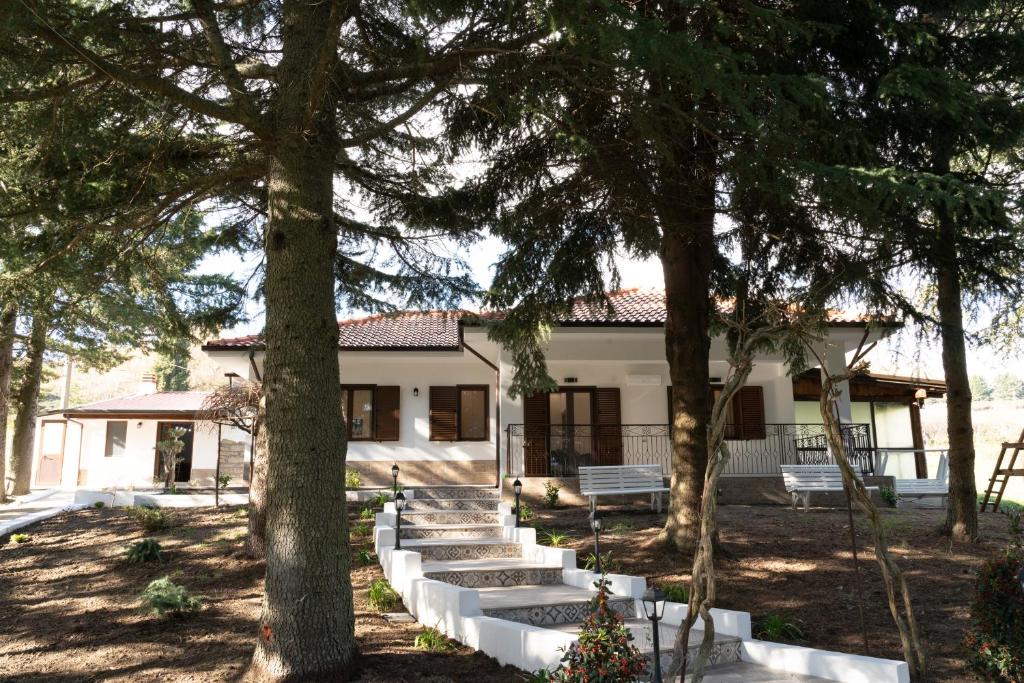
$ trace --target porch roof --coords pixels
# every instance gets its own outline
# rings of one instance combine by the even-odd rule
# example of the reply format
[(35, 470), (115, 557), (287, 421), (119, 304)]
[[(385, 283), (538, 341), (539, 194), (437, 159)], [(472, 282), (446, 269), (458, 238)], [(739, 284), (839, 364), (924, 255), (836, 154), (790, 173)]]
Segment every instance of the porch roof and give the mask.
[(138, 418), (185, 417), (193, 417), (200, 409), (209, 392), (201, 391), (173, 391), (127, 396), (90, 403), (61, 410), (53, 411), (69, 417), (94, 418), (111, 418), (121, 416)]
[[(505, 315), (503, 311), (486, 311), (449, 310), (445, 311), (408, 311), (343, 320), (339, 321), (339, 349), (353, 351), (461, 351), (461, 331), (463, 327), (474, 327), (479, 319), (499, 319)], [(569, 314), (557, 323), (564, 327), (662, 327), (666, 319), (664, 290), (632, 288), (608, 293), (608, 306), (591, 303), (582, 298), (576, 299)], [(828, 324), (832, 327), (900, 326), (894, 319), (874, 317), (842, 311), (831, 311)], [(202, 346), (203, 351), (263, 349), (262, 334), (240, 337), (211, 340)]]
[[(946, 384), (944, 380), (866, 372), (850, 379), (850, 400), (860, 401), (913, 400), (923, 398), (942, 398), (946, 392)], [(793, 377), (793, 392), (795, 400), (818, 400), (821, 392), (821, 377), (819, 368), (813, 368)], [(918, 396), (919, 391), (924, 393)]]

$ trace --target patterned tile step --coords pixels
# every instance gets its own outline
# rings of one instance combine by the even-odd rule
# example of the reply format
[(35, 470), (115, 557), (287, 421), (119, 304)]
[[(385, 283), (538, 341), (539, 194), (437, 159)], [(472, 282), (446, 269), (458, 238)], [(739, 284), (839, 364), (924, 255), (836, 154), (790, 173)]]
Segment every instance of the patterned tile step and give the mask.
[(474, 538), (488, 539), (493, 538), (502, 538), (502, 527), (496, 524), (487, 525), (431, 525), (401, 526), (401, 539), (446, 539), (457, 538), (461, 539)]
[(407, 511), (441, 511), (445, 510), (466, 511), (486, 511), (495, 512), (500, 501), (496, 499), (492, 500), (486, 499), (410, 499), (407, 505)]
[[(481, 610), (484, 615), (516, 622), (540, 626), (547, 626), (582, 622), (589, 613), (591, 600), (595, 593), (589, 590), (563, 585), (539, 585), (502, 588), (479, 588)], [(631, 598), (611, 596), (608, 601), (609, 607), (627, 618), (635, 617), (635, 601)]]
[[(707, 683), (829, 683), (833, 680), (770, 669), (747, 662), (735, 662), (717, 665), (707, 669), (703, 680)], [(692, 677), (688, 675), (685, 680), (689, 682)]]
[(500, 520), (498, 512), (484, 511), (444, 510), (434, 510), (430, 511), (407, 511), (402, 514), (402, 524), (412, 526), (423, 525), (446, 524), (452, 525), (457, 524), (467, 525), (484, 524), (499, 524)]
[(431, 487), (415, 487), (414, 496), (416, 500), (435, 499), (487, 500), (500, 501), (501, 493), (499, 489), (491, 487), (457, 486), (435, 486)]
[(424, 571), (424, 577), (462, 587), (473, 588), (523, 586), (528, 585), (557, 585), (562, 583), (562, 569), (556, 566), (525, 565), (474, 569)]
[(403, 549), (412, 550), (420, 553), (423, 561), (467, 560), (489, 558), (522, 558), (522, 549), (520, 543), (508, 542), (498, 539), (464, 539), (411, 539), (402, 545)]

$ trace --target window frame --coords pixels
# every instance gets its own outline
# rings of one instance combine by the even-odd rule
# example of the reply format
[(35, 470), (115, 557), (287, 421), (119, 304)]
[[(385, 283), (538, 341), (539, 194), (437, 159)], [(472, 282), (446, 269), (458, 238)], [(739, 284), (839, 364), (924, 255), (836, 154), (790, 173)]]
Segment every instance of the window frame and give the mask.
[[(114, 458), (123, 457), (127, 450), (127, 442), (128, 420), (107, 420), (105, 425), (104, 446), (103, 458)], [(110, 429), (112, 424), (120, 424), (124, 426), (123, 442), (121, 446), (121, 453), (107, 452), (112, 443), (110, 437)]]
[[(490, 404), (489, 400), (490, 386), (485, 384), (459, 384), (455, 385), (456, 391), (456, 441), (483, 442), (490, 441)], [(480, 391), (483, 395), (483, 413), (484, 433), (482, 437), (464, 437), (462, 431), (462, 395), (465, 390), (474, 391)]]
[[(377, 385), (371, 384), (341, 384), (340, 389), (347, 392), (345, 399), (345, 403), (343, 416), (346, 429), (346, 439), (350, 442), (376, 441), (376, 416), (377, 412), (376, 389)], [(369, 436), (352, 437), (352, 415), (353, 397), (354, 391), (367, 390), (371, 392), (371, 408), (369, 424)]]

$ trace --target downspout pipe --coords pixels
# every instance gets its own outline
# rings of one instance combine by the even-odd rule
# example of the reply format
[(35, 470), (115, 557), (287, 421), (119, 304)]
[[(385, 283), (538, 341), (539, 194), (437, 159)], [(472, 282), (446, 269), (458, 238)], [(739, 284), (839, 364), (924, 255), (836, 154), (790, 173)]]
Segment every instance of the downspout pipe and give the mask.
[(495, 463), (496, 467), (495, 474), (496, 478), (495, 483), (495, 488), (500, 488), (501, 484), (501, 476), (500, 447), (501, 437), (500, 404), (500, 388), (501, 378), (500, 367), (488, 359), (466, 342), (462, 336), (462, 330), (460, 326), (460, 338), (462, 347), (469, 351), (495, 372), (495, 389), (494, 393), (495, 415), (496, 426), (494, 435), (495, 441)]

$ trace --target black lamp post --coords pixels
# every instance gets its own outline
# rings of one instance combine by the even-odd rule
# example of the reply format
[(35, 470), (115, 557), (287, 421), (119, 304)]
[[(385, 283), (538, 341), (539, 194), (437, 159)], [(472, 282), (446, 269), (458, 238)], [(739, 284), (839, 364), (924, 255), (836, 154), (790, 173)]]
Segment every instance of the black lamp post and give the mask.
[(663, 618), (665, 603), (665, 596), (659, 588), (655, 587), (647, 589), (642, 597), (642, 603), (646, 618), (652, 622), (652, 642), (654, 654), (654, 665), (651, 683), (662, 683), (659, 644), (659, 621)]
[(513, 490), (515, 501), (515, 527), (520, 527), (520, 498), (522, 491), (522, 482), (517, 478), (513, 483)]
[(599, 541), (599, 536), (601, 529), (601, 519), (598, 511), (594, 510), (591, 515), (591, 526), (594, 532), (595, 548), (595, 571), (599, 574), (603, 574), (601, 560), (601, 555)]
[(391, 471), (393, 478), (393, 497), (398, 493), (397, 484), (397, 479), (400, 471), (396, 462), (392, 467)]
[(395, 550), (401, 550), (401, 515), (406, 506), (406, 498), (403, 493), (400, 492), (395, 495), (396, 517), (396, 533)]

